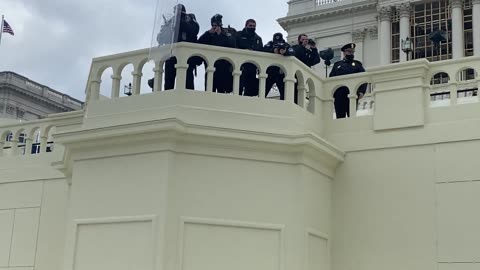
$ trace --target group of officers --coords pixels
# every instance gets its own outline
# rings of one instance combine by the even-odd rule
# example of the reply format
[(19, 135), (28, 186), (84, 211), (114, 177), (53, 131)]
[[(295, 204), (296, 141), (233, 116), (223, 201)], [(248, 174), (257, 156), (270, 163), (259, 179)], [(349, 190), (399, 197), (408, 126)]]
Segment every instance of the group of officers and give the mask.
[[(272, 40), (264, 45), (260, 36), (256, 34), (256, 22), (253, 18), (247, 20), (243, 29), (237, 33), (232, 27), (224, 28), (222, 21), (223, 17), (218, 13), (211, 18), (211, 28), (197, 39), (199, 32), (199, 26), (194, 14), (187, 13), (184, 5), (180, 4), (175, 7), (175, 11), (181, 16), (178, 31), (175, 42), (189, 42), (217, 46), (234, 48), (278, 54), (285, 56), (294, 56), (310, 68), (320, 62), (320, 57), (314, 41), (305, 34), (298, 35), (297, 45), (291, 46), (283, 39), (282, 33), (275, 33)], [(365, 71), (361, 62), (354, 60), (355, 44), (350, 43), (340, 48), (344, 55), (343, 59), (335, 63), (330, 73), (330, 77), (356, 73)], [(215, 70), (213, 76), (213, 91), (220, 93), (231, 93), (233, 89), (233, 67), (231, 63), (225, 60), (219, 60), (214, 63)], [(257, 77), (258, 71), (256, 66), (251, 63), (244, 63), (241, 67), (240, 85), (239, 94), (245, 96), (259, 96), (259, 82)], [(267, 75), (265, 92), (267, 96), (275, 83), (280, 93), (280, 100), (284, 99), (285, 86), (284, 81), (285, 75), (279, 67), (271, 66), (266, 71)], [(349, 113), (349, 88), (341, 87), (334, 92), (334, 103), (337, 118), (345, 118)], [(174, 56), (165, 61), (165, 71), (164, 75), (165, 81), (164, 90), (173, 89), (175, 84), (176, 70), (175, 65), (178, 61)], [(194, 74), (196, 67), (205, 63), (201, 57), (191, 57), (188, 61), (186, 80), (186, 88), (194, 90)], [(359, 99), (365, 94), (366, 84), (358, 89), (357, 95)], [(297, 84), (295, 84), (295, 103), (297, 103)], [(148, 83), (153, 87), (153, 80)]]

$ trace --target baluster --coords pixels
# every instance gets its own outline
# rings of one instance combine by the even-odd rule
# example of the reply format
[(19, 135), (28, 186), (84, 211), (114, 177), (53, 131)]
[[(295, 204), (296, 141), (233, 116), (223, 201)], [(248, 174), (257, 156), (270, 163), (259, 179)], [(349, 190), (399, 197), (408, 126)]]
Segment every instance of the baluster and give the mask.
[(265, 99), (266, 87), (266, 80), (268, 76), (266, 73), (262, 73), (260, 74), (259, 75), (259, 95), (260, 99)]
[(206, 92), (210, 91), (214, 91), (213, 86), (213, 80), (215, 69), (214, 67), (207, 67), (206, 71), (207, 73), (207, 85), (205, 90)]
[(284, 81), (285, 83), (285, 100), (288, 102), (294, 103), (294, 95), (295, 95), (294, 91), (296, 79), (293, 77), (285, 77)]
[(305, 108), (306, 94), (306, 87), (302, 85), (298, 85), (297, 90), (298, 88), (298, 105), (303, 108)]
[(348, 95), (349, 101), (349, 110), (350, 108), (349, 118), (351, 118), (356, 117), (357, 101), (357, 95), (355, 94), (350, 94)]
[(234, 95), (239, 95), (240, 81), (241, 71), (238, 69), (233, 72), (233, 91)]
[(89, 100), (93, 101), (95, 100), (99, 100), (100, 94), (100, 88), (101, 80), (99, 79), (97, 80), (92, 80), (90, 83), (90, 93)]
[(164, 68), (164, 61), (160, 61), (155, 63), (155, 68), (153, 69), (154, 73), (154, 86), (153, 90), (156, 91), (161, 91), (162, 89), (162, 85), (161, 85), (163, 78)]
[(25, 155), (27, 155), (31, 154), (32, 151), (33, 141), (31, 138), (26, 138), (25, 143)]
[(456, 83), (451, 83), (450, 86), (450, 104), (453, 106), (458, 104), (458, 84)]
[(111, 98), (118, 98), (120, 94), (120, 84), (122, 77), (123, 76), (117, 75), (112, 75), (111, 77), (112, 81), (112, 85)]
[(131, 73), (133, 76), (133, 85), (132, 83), (133, 93), (131, 94), (136, 95), (140, 95), (141, 83), (141, 79), (143, 75), (143, 73), (138, 71), (134, 71)]

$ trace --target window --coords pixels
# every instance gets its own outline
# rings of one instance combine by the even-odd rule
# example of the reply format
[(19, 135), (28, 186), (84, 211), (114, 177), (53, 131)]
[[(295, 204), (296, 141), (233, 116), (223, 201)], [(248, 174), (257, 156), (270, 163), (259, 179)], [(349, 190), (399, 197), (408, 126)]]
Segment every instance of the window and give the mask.
[[(412, 12), (410, 17), (411, 35), (413, 51), (412, 58), (415, 59), (426, 58), (431, 61), (451, 59), (452, 55), (452, 42), (451, 31), (452, 29), (450, 9), (448, 0), (440, 0), (438, 1), (431, 1), (415, 4), (412, 9)], [(440, 45), (437, 49), (427, 36), (432, 32), (437, 30), (442, 30), (446, 32), (447, 36), (447, 41), (440, 44)]]
[(392, 58), (390, 62), (395, 63), (399, 62), (400, 58), (400, 19), (399, 14), (397, 10), (394, 10), (392, 14), (391, 23), (391, 29), (392, 39), (391, 37), (392, 51), (391, 56)]
[(464, 15), (463, 19), (464, 33), (464, 44), (465, 48), (464, 55), (467, 56), (473, 56), (473, 26), (472, 11), (472, 0), (464, 0)]

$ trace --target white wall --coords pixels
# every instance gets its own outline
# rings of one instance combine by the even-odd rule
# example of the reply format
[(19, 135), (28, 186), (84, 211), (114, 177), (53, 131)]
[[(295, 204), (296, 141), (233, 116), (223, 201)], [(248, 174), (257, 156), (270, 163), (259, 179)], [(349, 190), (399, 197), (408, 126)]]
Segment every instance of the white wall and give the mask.
[(479, 203), (480, 185), (480, 173), (477, 169), (475, 157), (480, 149), (480, 141), (476, 141), (446, 143), (423, 146), (353, 152), (347, 154), (345, 163), (340, 166), (333, 187), (333, 219), (334, 237), (332, 253), (334, 269), (436, 269), (437, 265), (441, 269), (477, 269), (480, 247), (479, 216), (474, 214)]

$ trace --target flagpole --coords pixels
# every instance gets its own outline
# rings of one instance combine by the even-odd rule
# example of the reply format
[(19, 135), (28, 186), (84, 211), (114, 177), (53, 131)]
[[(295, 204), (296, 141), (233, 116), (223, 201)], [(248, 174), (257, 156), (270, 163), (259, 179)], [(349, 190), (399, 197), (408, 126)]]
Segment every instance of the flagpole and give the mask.
[(2, 13), (2, 18), (0, 26), (0, 44), (1, 46), (1, 41), (3, 30), (4, 20), (4, 16)]

